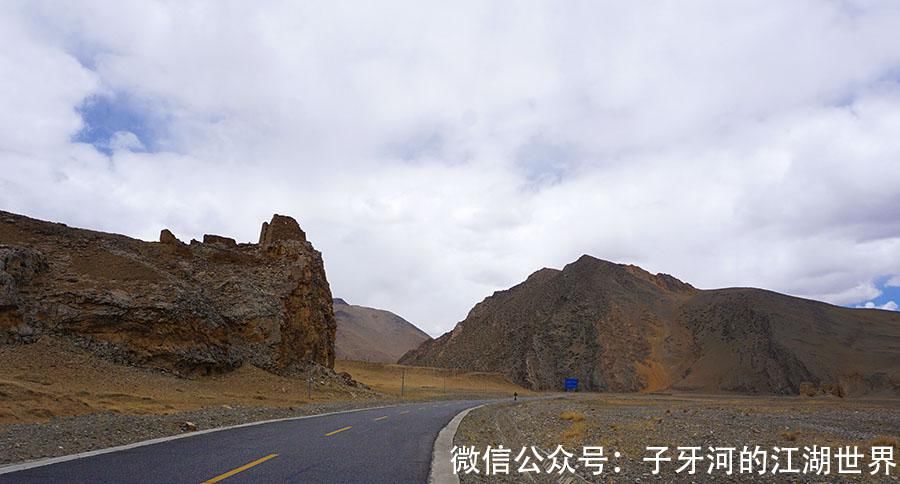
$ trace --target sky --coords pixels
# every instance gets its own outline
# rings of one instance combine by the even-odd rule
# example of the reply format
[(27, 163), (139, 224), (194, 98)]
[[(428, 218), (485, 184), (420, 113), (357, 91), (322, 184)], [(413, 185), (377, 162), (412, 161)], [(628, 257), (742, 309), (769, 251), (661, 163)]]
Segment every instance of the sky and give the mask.
[(700, 288), (754, 286), (842, 305), (896, 310), (900, 299), (900, 1), (794, 1), (502, 2), (9, 1), (0, 6), (0, 210), (156, 241), (162, 227), (186, 241), (212, 232), (255, 243), (261, 222), (278, 213), (294, 216), (323, 255), (333, 294), (350, 302), (394, 311), (435, 336), (449, 330), (482, 298), (518, 283), (540, 267), (561, 267), (584, 254), (671, 274)]

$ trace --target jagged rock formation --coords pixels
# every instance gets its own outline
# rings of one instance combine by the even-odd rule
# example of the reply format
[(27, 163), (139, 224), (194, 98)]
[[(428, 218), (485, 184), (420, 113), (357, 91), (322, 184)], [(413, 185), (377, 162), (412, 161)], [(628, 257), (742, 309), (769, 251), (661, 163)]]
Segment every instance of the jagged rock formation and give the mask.
[(400, 363), (504, 372), (511, 380), (535, 389), (560, 389), (565, 377), (578, 377), (583, 388), (605, 391), (651, 391), (667, 389), (718, 392), (797, 394), (801, 390), (853, 395), (874, 392), (900, 393), (900, 312), (843, 308), (757, 289), (699, 290), (669, 275), (649, 273), (637, 267), (610, 263), (586, 255), (562, 270), (542, 269), (512, 289), (497, 292), (477, 305), (454, 330), (404, 355)]
[(388, 311), (362, 306), (347, 304), (343, 299), (334, 298), (334, 309), (337, 326), (335, 347), (337, 359), (392, 363), (396, 363), (399, 358), (408, 351), (417, 347), (423, 342), (431, 339), (430, 336), (411, 323), (397, 315)]
[(162, 230), (159, 243), (139, 241), (124, 236), (71, 228), (0, 211), (0, 343), (27, 343), (45, 334), (67, 338), (105, 358), (124, 363), (159, 368), (182, 374), (204, 374), (227, 371), (247, 362), (272, 372), (287, 373), (313, 363), (333, 368), (335, 325), (330, 292), (321, 257), (293, 218), (277, 215), (265, 226), (263, 244), (237, 244), (232, 238), (204, 235), (204, 242), (181, 243), (169, 230)]
[(259, 242), (260, 246), (267, 247), (280, 241), (289, 241), (306, 242), (306, 235), (297, 222), (293, 218), (276, 214), (269, 223), (263, 222)]

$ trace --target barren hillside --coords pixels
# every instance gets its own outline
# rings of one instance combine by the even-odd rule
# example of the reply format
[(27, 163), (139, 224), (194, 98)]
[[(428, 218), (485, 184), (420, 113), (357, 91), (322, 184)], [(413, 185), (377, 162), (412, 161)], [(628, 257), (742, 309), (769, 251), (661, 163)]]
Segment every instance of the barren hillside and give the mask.
[(823, 392), (841, 394), (900, 393), (900, 313), (877, 310), (843, 308), (757, 289), (699, 290), (666, 274), (653, 275), (639, 268), (584, 256), (560, 270), (542, 268), (516, 287), (497, 292), (480, 303), (452, 331), (406, 354), (400, 361), (405, 364), (461, 368), (482, 371), (503, 371), (514, 381), (535, 389), (560, 389), (565, 377), (577, 377), (585, 389), (615, 391), (653, 391), (662, 389), (790, 394)]
[(344, 300), (337, 298), (334, 301), (334, 309), (337, 326), (335, 345), (336, 357), (340, 359), (388, 363), (396, 363), (399, 358), (408, 351), (417, 347), (423, 342), (432, 338), (416, 326), (397, 315), (388, 311), (362, 306), (347, 304)]

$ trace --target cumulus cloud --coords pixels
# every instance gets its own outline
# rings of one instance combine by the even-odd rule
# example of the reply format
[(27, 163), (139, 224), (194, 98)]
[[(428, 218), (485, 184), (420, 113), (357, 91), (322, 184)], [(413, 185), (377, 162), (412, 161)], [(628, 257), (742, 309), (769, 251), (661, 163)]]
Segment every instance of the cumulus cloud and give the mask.
[(898, 304), (894, 301), (889, 301), (883, 304), (878, 305), (871, 301), (869, 301), (862, 305), (855, 306), (858, 308), (879, 309), (893, 311), (898, 311)]
[(116, 131), (109, 140), (108, 145), (111, 150), (116, 151), (126, 150), (131, 151), (138, 151), (146, 149), (143, 144), (135, 134), (129, 131)]
[[(28, 215), (151, 239), (166, 225), (184, 239), (212, 231), (254, 241), (259, 223), (275, 212), (294, 215), (323, 254), (334, 294), (349, 301), (394, 310), (434, 334), (450, 329), (482, 297), (518, 282), (542, 266), (562, 266), (584, 253), (671, 273), (701, 287), (754, 286), (855, 306), (882, 294), (875, 281), (900, 271), (900, 169), (900, 83), (900, 7), (894, 2), (818, 1), (771, 4), (699, 1), (651, 4), (452, 3), (380, 2), (376, 5), (194, 2), (5, 2), (0, 16), (0, 207)], [(98, 99), (107, 114), (91, 111)]]

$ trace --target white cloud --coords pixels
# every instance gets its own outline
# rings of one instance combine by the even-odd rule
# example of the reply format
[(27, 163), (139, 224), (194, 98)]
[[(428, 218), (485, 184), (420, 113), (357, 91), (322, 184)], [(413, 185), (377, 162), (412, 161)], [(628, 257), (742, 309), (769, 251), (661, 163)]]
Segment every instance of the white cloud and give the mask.
[(859, 308), (875, 309), (879, 309), (893, 311), (898, 311), (898, 304), (894, 301), (889, 301), (881, 305), (877, 305), (873, 302), (869, 301), (862, 305), (855, 306)]
[[(701, 287), (758, 286), (847, 305), (878, 298), (877, 277), (900, 273), (900, 169), (900, 84), (900, 9), (895, 2), (835, 2), (823, 0), (761, 6), (754, 2), (689, 2), (646, 4), (456, 3), (380, 2), (371, 6), (333, 4), (182, 2), (31, 2), (0, 5), (0, 173), (0, 207), (48, 219), (151, 238), (165, 225), (186, 239), (212, 231), (254, 241), (260, 223), (274, 212), (294, 214), (324, 256), (333, 292), (349, 301), (394, 310), (434, 334), (448, 329), (485, 295), (518, 282), (540, 266), (560, 266), (585, 253), (671, 273)], [(125, 93), (152, 113), (159, 141), (121, 135), (110, 157), (70, 139), (82, 126), (74, 107), (93, 94)]]
[(116, 151), (120, 151), (124, 150), (131, 151), (137, 151), (144, 150), (145, 148), (142, 142), (134, 133), (127, 131), (116, 131), (110, 139), (108, 145), (111, 150)]
[(885, 286), (888, 287), (900, 287), (900, 275), (894, 275), (885, 282)]

